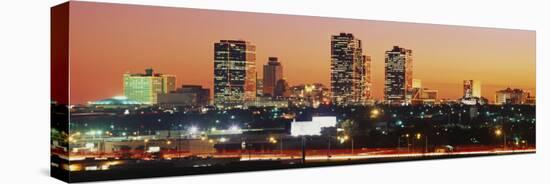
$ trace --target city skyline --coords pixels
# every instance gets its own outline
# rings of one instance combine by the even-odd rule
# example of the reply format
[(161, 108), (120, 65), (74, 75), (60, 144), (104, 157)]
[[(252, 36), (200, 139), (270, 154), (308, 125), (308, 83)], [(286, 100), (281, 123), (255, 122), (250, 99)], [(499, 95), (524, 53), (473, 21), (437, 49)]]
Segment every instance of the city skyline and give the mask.
[[(482, 96), (492, 99), (496, 91), (509, 87), (526, 89), (536, 96), (535, 79), (534, 32), (528, 31), (419, 24), (312, 17), (297, 17), (284, 15), (262, 14), (188, 9), (188, 11), (174, 11), (170, 8), (154, 7), (143, 7), (80, 3), (71, 4), (79, 11), (74, 11), (71, 21), (72, 38), (71, 43), (71, 104), (83, 104), (87, 102), (123, 94), (121, 74), (128, 72), (136, 73), (152, 66), (158, 72), (178, 76), (176, 87), (185, 84), (194, 84), (213, 89), (213, 43), (220, 40), (231, 39), (240, 39), (249, 41), (256, 46), (256, 70), (259, 77), (264, 73), (259, 68), (265, 64), (270, 56), (278, 57), (285, 68), (285, 78), (291, 86), (302, 84), (320, 83), (330, 87), (330, 36), (342, 32), (352, 33), (363, 42), (363, 53), (372, 57), (372, 91), (374, 99), (382, 99), (384, 87), (384, 52), (395, 45), (414, 50), (414, 78), (422, 79), (424, 87), (439, 90), (439, 98), (457, 99), (462, 97), (463, 80), (474, 79), (482, 81)], [(208, 20), (197, 19), (187, 20), (189, 16), (197, 17), (208, 16)], [(238, 26), (228, 25), (226, 20), (240, 20), (235, 22)], [(208, 29), (217, 25), (225, 29)], [(120, 34), (137, 29), (143, 31), (133, 31), (128, 34)], [(105, 18), (117, 14), (118, 18)], [(120, 17), (120, 11), (128, 13)], [(109, 24), (111, 29), (101, 28)], [(264, 35), (281, 35), (280, 37)], [(286, 29), (291, 25), (294, 29)], [(266, 18), (270, 24), (265, 23)]]
[(51, 54), (50, 153), (51, 175), (65, 181), (85, 181), (229, 172), (436, 159), (536, 153), (535, 33), (528, 31), (299, 16), (83, 2), (71, 1), (52, 8)]

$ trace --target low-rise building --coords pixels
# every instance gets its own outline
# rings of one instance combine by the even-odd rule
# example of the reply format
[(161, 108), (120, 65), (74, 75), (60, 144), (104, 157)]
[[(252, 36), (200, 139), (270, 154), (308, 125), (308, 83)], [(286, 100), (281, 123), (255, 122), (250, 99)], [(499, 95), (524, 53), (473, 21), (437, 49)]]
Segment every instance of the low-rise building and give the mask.
[(506, 89), (500, 90), (496, 92), (495, 97), (495, 104), (515, 104), (513, 105), (521, 104), (525, 104), (528, 102), (533, 103), (527, 100), (530, 98), (530, 93), (521, 89), (516, 89), (508, 88)]
[(210, 90), (199, 85), (184, 85), (171, 93), (163, 94), (158, 94), (158, 104), (163, 107), (173, 107), (196, 106), (205, 106), (209, 104)]

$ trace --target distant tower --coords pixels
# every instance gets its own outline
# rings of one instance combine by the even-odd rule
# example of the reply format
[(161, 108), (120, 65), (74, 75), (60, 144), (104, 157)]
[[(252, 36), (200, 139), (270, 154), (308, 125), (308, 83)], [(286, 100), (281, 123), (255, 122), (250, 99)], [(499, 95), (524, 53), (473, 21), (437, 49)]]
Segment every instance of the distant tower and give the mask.
[(400, 104), (402, 105), (411, 103), (412, 95), (412, 89), (413, 85), (412, 76), (413, 72), (412, 69), (413, 59), (411, 50), (394, 46), (392, 50), (386, 51), (385, 56), (385, 83), (384, 98), (386, 103), (393, 104)]
[(481, 81), (477, 80), (464, 80), (463, 83), (463, 90), (464, 94), (463, 97), (465, 98), (469, 98), (474, 97), (481, 98)]
[(222, 40), (214, 44), (214, 104), (220, 107), (242, 106), (246, 101), (254, 101), (256, 97), (256, 68), (255, 63), (256, 59), (255, 50), (255, 46), (246, 41), (238, 40)]
[(275, 96), (274, 94), (277, 81), (283, 79), (283, 68), (277, 57), (270, 57), (268, 58), (268, 62), (267, 64), (263, 66), (263, 94), (267, 96)]
[(276, 82), (276, 84), (274, 93), (274, 97), (279, 99), (284, 98), (289, 96), (289, 86), (286, 80), (285, 79), (281, 79)]
[(366, 84), (370, 77), (370, 75), (366, 77), (367, 68), (366, 63), (367, 57), (362, 54), (361, 40), (355, 38), (353, 34), (349, 33), (341, 33), (338, 35), (332, 35), (331, 40), (331, 84), (332, 102), (339, 105), (358, 104), (363, 104), (370, 90), (370, 84)]

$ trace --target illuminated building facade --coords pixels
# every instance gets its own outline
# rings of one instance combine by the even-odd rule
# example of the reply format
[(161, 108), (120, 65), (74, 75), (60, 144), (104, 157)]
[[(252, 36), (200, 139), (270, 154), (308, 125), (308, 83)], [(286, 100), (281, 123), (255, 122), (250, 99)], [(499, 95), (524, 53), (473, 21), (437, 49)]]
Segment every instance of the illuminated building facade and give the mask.
[(256, 92), (257, 90), (256, 94), (258, 98), (259, 97), (263, 96), (263, 79), (259, 78), (257, 78), (256, 81)]
[(256, 107), (257, 108), (265, 108), (269, 107), (280, 108), (288, 108), (289, 106), (289, 101), (287, 100), (282, 100), (274, 99), (270, 97), (257, 97), (255, 101), (246, 102), (244, 106), (246, 108)]
[(411, 103), (413, 82), (412, 78), (413, 72), (412, 68), (413, 64), (412, 50), (407, 49), (394, 46), (392, 50), (386, 51), (385, 56), (385, 80), (384, 99), (386, 103), (393, 104), (399, 104), (403, 105)]
[(363, 54), (362, 49), (361, 40), (355, 38), (353, 34), (349, 33), (341, 33), (338, 35), (332, 35), (331, 40), (331, 86), (332, 102), (338, 105), (363, 104), (367, 97), (367, 89), (370, 93), (370, 85), (366, 82), (371, 79), (366, 75), (367, 67), (366, 63), (367, 57)]
[(337, 117), (335, 116), (313, 116), (311, 121), (295, 121), (291, 122), (291, 135), (294, 136), (313, 136), (317, 135), (317, 136), (321, 135), (321, 132), (323, 128), (331, 127), (335, 127), (337, 123)]
[(437, 102), (438, 94), (438, 90), (434, 89), (424, 88), (422, 86), (421, 80), (419, 79), (413, 79), (411, 104), (418, 105), (432, 104), (436, 104)]
[(214, 104), (219, 107), (223, 107), (242, 106), (247, 101), (254, 101), (256, 97), (256, 69), (255, 60), (256, 62), (255, 46), (246, 41), (238, 40), (222, 40), (214, 44)]
[(173, 75), (169, 75), (154, 73), (153, 69), (149, 68), (144, 74), (135, 74), (127, 73), (123, 75), (124, 91), (124, 95), (130, 100), (139, 102), (145, 104), (156, 104), (158, 94), (163, 94), (168, 93), (175, 90), (176, 77)]
[(90, 102), (87, 104), (91, 107), (99, 109), (113, 109), (122, 108), (135, 107), (139, 107), (143, 104), (142, 103), (135, 101), (129, 100), (128, 97), (124, 96), (116, 96), (111, 98)]
[(531, 99), (530, 93), (521, 89), (514, 89), (508, 88), (506, 89), (497, 91), (495, 95), (495, 104), (501, 104), (499, 105), (506, 104), (511, 104), (515, 105), (524, 104), (530, 104), (532, 103), (528, 101)]
[(308, 106), (316, 108), (321, 104), (330, 102), (330, 89), (319, 83), (313, 84), (305, 84), (293, 86), (289, 88), (290, 94), (290, 98), (293, 106)]
[(467, 105), (473, 105), (480, 104), (482, 105), (488, 103), (487, 99), (481, 96), (481, 81), (477, 80), (464, 80), (463, 83), (463, 96), (460, 100), (461, 103)]
[(370, 56), (364, 56), (365, 65), (364, 66), (365, 69), (364, 82), (363, 88), (365, 88), (361, 91), (364, 91), (364, 100), (369, 101), (373, 100), (372, 99), (372, 72), (371, 67), (372, 61)]
[(279, 80), (283, 79), (283, 68), (277, 57), (270, 57), (268, 58), (268, 62), (267, 64), (263, 66), (263, 94), (266, 96), (275, 96), (275, 90), (277, 83)]
[(477, 80), (465, 80), (464, 79), (463, 84), (464, 98), (469, 98), (474, 97), (481, 98), (481, 81)]

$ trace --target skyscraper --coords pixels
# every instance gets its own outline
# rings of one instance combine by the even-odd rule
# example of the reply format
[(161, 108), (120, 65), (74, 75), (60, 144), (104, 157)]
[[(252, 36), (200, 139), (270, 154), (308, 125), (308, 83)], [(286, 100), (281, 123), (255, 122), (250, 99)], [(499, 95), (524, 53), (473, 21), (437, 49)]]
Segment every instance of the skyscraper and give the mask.
[(372, 77), (371, 62), (372, 64), (371, 57), (369, 56), (364, 56), (365, 66), (365, 73), (364, 78), (365, 76), (364, 89), (364, 96), (365, 100), (369, 100), (372, 99)]
[(268, 62), (267, 64), (263, 66), (263, 94), (267, 96), (274, 96), (275, 89), (277, 81), (283, 79), (283, 68), (279, 61), (277, 57), (270, 57), (268, 58)]
[(341, 33), (338, 35), (332, 35), (331, 40), (331, 84), (332, 102), (339, 105), (354, 104), (360, 104), (364, 103), (367, 96), (367, 91), (370, 91), (370, 84), (366, 84), (369, 79), (370, 81), (370, 74), (366, 74), (367, 70), (366, 63), (367, 57), (363, 55), (362, 50), (361, 40), (355, 38), (353, 34), (349, 33)]
[(242, 106), (247, 101), (253, 101), (256, 97), (256, 68), (255, 63), (256, 59), (255, 50), (255, 46), (246, 41), (240, 40), (219, 40), (221, 41), (214, 44), (214, 104), (220, 107), (231, 106)]
[(481, 98), (481, 81), (477, 80), (464, 80), (463, 82), (463, 86), (464, 98), (470, 98), (474, 97)]
[(412, 96), (412, 88), (413, 84), (412, 75), (413, 74), (412, 67), (413, 60), (412, 55), (412, 51), (408, 49), (402, 48), (398, 46), (394, 46), (392, 50), (386, 51), (385, 56), (385, 83), (384, 98), (386, 103), (393, 104), (410, 104)]
[(123, 75), (124, 87), (124, 95), (130, 100), (131, 100), (146, 104), (156, 104), (158, 94), (168, 93), (175, 90), (176, 77), (172, 75), (154, 73), (153, 69), (148, 68), (144, 74), (135, 74), (127, 73)]

